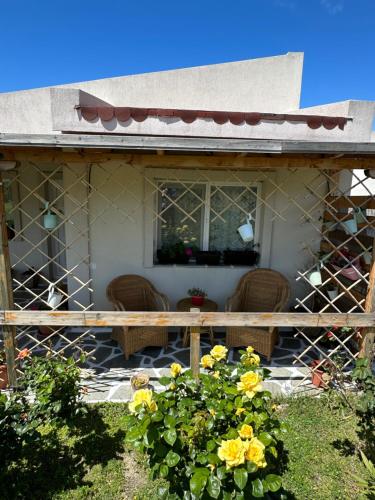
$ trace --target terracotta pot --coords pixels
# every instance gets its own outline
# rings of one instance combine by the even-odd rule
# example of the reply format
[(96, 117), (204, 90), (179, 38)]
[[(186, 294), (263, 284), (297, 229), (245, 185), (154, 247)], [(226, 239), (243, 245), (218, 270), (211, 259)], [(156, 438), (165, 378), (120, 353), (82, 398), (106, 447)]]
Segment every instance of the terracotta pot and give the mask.
[(8, 385), (8, 378), (7, 369), (6, 365), (0, 365), (0, 390), (5, 389)]
[[(321, 388), (326, 388), (328, 387), (327, 383), (324, 379), (325, 371), (321, 369), (315, 369), (311, 374), (311, 378), (312, 384), (318, 388), (323, 387)], [(316, 360), (311, 363), (311, 368), (314, 369), (320, 362)]]
[(204, 297), (202, 296), (193, 296), (191, 297), (192, 305), (197, 306), (202, 306), (204, 302)]
[(58, 331), (61, 327), (57, 326), (41, 325), (38, 328), (40, 336), (45, 336), (45, 337), (49, 336), (54, 333)]

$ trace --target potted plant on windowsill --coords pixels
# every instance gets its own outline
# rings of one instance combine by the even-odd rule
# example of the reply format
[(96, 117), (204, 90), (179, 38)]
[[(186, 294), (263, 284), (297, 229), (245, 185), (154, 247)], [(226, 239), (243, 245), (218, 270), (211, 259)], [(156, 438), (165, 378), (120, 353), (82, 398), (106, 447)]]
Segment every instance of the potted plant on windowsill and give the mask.
[(192, 305), (197, 306), (202, 306), (204, 302), (204, 300), (207, 295), (205, 291), (199, 288), (192, 288), (188, 290), (188, 295), (191, 297)]
[(0, 350), (0, 390), (1, 390), (5, 389), (8, 385), (8, 376), (6, 362), (5, 352), (4, 350)]
[(191, 247), (187, 247), (181, 240), (171, 245), (163, 245), (162, 248), (157, 250), (157, 255), (158, 263), (163, 265), (172, 264), (188, 264), (190, 259), (193, 254), (193, 250)]
[(210, 265), (214, 266), (216, 265), (220, 265), (221, 257), (221, 252), (219, 251), (212, 250), (210, 251), (197, 251), (196, 254), (196, 264), (199, 265)]
[(224, 265), (228, 265), (249, 266), (256, 265), (259, 259), (259, 253), (254, 250), (232, 250), (228, 249), (224, 251)]

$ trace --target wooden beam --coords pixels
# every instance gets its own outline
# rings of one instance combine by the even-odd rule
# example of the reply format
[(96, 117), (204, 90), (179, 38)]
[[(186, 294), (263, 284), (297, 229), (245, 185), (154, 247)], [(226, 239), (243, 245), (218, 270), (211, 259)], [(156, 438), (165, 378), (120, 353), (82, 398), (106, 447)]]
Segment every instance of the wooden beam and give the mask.
[(22, 134), (0, 133), (0, 146), (26, 146), (31, 148), (43, 146), (53, 148), (65, 147), (84, 148), (128, 149), (153, 150), (161, 149), (175, 151), (222, 151), (258, 153), (327, 154), (331, 155), (348, 154), (354, 157), (363, 154), (375, 155), (375, 142), (354, 142), (310, 141), (274, 139), (249, 139), (206, 137), (131, 135), (63, 133), (59, 134)]
[[(193, 376), (197, 379), (199, 378), (200, 366), (200, 326), (194, 326), (190, 328), (190, 365), (192, 372)], [(195, 313), (199, 313), (201, 309), (197, 308), (190, 308), (190, 312)]]
[[(204, 155), (200, 154), (194, 155), (174, 154), (134, 154), (115, 152), (92, 151), (78, 152), (69, 152), (50, 149), (20, 150), (16, 149), (12, 151), (13, 158), (21, 162), (31, 161), (38, 162), (85, 163), (89, 164), (93, 163), (120, 162), (130, 165), (149, 168), (202, 169), (213, 169), (217, 170), (226, 169), (248, 170), (294, 168), (310, 168), (331, 170), (375, 168), (375, 156), (370, 158), (318, 158), (305, 156), (273, 155), (240, 156), (231, 154), (223, 155)], [(6, 152), (4, 148), (0, 151)]]
[[(372, 260), (369, 279), (369, 283), (366, 297), (365, 306), (365, 313), (375, 313), (375, 237), (373, 241), (372, 256)], [(362, 338), (359, 355), (361, 357), (366, 357), (369, 361), (370, 366), (373, 358), (373, 354), (375, 335), (375, 328), (373, 327), (371, 328), (365, 328), (362, 333)]]
[(270, 312), (258, 313), (210, 312), (171, 312), (89, 311), (38, 311), (24, 310), (20, 311), (6, 310), (0, 312), (0, 325), (44, 325), (98, 327), (111, 326), (194, 326), (204, 327), (227, 326), (262, 326), (319, 327), (336, 325), (340, 327), (346, 326), (357, 327), (375, 327), (375, 313), (274, 313)]
[[(13, 302), (13, 297), (8, 242), (5, 206), (4, 188), (1, 171), (0, 173), (0, 259), (0, 306), (4, 309), (11, 309), (14, 307)], [(15, 358), (16, 356), (16, 343), (15, 338), (16, 332), (14, 326), (4, 325), (3, 329), (4, 341), (4, 346), (9, 383), (11, 387), (15, 387), (17, 383), (16, 366)]]

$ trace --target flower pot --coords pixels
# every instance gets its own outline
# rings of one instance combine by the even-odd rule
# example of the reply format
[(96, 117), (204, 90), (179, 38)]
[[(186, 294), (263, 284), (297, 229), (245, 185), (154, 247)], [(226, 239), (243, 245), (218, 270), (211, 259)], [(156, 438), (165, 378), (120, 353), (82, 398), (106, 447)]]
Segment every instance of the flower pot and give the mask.
[(46, 325), (39, 325), (38, 329), (41, 336), (43, 336), (47, 337), (57, 332), (61, 327), (53, 325), (54, 326)]
[(219, 251), (197, 251), (196, 254), (196, 264), (199, 265), (220, 265), (221, 256), (221, 252)]
[(8, 385), (8, 377), (7, 368), (5, 364), (4, 365), (0, 365), (0, 390), (6, 389), (6, 388)]
[(148, 374), (144, 373), (141, 372), (131, 377), (131, 386), (133, 391), (136, 391), (140, 389), (144, 389), (148, 387), (150, 378)]
[(341, 224), (343, 227), (346, 234), (351, 235), (357, 233), (358, 229), (357, 222), (356, 218), (353, 218), (353, 219), (342, 221)]
[(336, 289), (327, 290), (327, 294), (328, 294), (330, 300), (333, 301), (338, 295), (338, 288), (334, 288)]
[(251, 250), (225, 250), (224, 253), (224, 265), (229, 265), (250, 266), (254, 265), (258, 262), (259, 256), (258, 252)]
[(330, 377), (329, 376), (321, 367), (324, 365), (320, 364), (320, 368), (314, 370), (315, 367), (319, 365), (320, 361), (316, 360), (312, 362), (310, 366), (313, 371), (312, 370), (311, 376), (311, 380), (313, 385), (318, 388), (323, 387), (321, 388), (326, 388), (328, 387), (327, 380), (325, 380), (326, 376)]
[(202, 306), (204, 302), (204, 297), (202, 296), (192, 296), (191, 299), (192, 305), (197, 306)]

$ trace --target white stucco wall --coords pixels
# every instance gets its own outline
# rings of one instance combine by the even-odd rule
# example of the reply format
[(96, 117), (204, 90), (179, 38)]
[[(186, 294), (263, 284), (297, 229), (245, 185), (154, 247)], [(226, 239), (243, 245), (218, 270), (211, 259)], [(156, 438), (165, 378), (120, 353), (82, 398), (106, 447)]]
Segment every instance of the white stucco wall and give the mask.
[[(232, 267), (156, 266), (145, 266), (145, 229), (148, 220), (154, 217), (144, 198), (144, 179), (142, 171), (124, 165), (120, 168), (114, 163), (105, 165), (105, 169), (93, 166), (91, 173), (91, 182), (95, 185), (101, 186), (101, 195), (95, 189), (90, 199), (90, 218), (96, 222), (90, 226), (90, 237), (92, 277), (94, 290), (93, 299), (96, 309), (109, 308), (105, 296), (105, 287), (112, 278), (118, 275), (131, 273), (143, 275), (149, 279), (170, 298), (172, 304), (186, 295), (187, 290), (193, 286), (201, 287), (207, 290), (209, 297), (217, 301), (223, 311), (226, 298), (232, 293), (239, 279), (249, 269)], [(290, 196), (309, 212), (314, 207), (311, 216), (316, 228), (320, 227), (319, 218), (322, 212), (321, 207), (317, 206), (317, 198), (304, 189), (305, 184), (309, 186), (317, 193), (324, 193), (326, 186), (313, 170), (304, 169), (293, 174), (285, 170), (267, 173), (267, 177), (254, 173), (255, 178), (262, 179), (262, 198), (267, 200), (268, 208), (264, 204), (260, 231), (261, 255), (260, 265), (278, 270), (288, 278), (295, 294), (303, 295), (304, 284), (295, 281), (298, 269), (302, 270), (313, 261), (311, 252), (317, 251), (320, 244), (317, 230), (305, 221), (301, 210), (289, 200)], [(107, 198), (117, 205), (118, 210), (108, 204)], [(211, 178), (217, 181), (217, 174), (211, 173)], [(146, 209), (141, 208), (142, 200), (146, 202)], [(125, 214), (129, 214), (132, 219), (127, 218)]]

